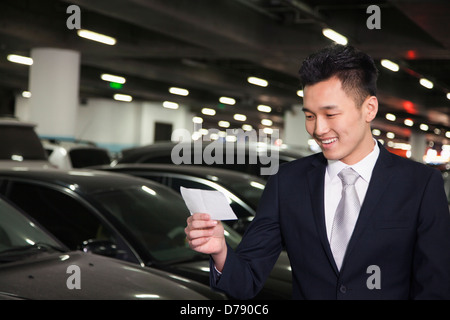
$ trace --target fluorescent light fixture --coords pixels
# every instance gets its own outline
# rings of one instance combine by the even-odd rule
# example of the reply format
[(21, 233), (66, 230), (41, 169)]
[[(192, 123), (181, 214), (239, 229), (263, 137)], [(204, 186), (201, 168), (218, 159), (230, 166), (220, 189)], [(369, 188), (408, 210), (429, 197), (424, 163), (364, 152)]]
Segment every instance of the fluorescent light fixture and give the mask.
[(376, 136), (380, 136), (381, 135), (381, 131), (378, 129), (373, 129), (372, 132), (373, 135)]
[(116, 39), (112, 37), (108, 36), (98, 33), (84, 29), (79, 29), (77, 32), (78, 36), (82, 37), (83, 38), (98, 42), (109, 45), (115, 45), (116, 43)]
[(216, 112), (214, 109), (208, 108), (202, 108), (201, 113), (202, 111), (202, 114), (213, 116), (217, 113)]
[(184, 96), (186, 96), (190, 93), (189, 92), (187, 89), (175, 87), (171, 87), (170, 89), (169, 87), (169, 91), (172, 95), (173, 94)]
[(26, 98), (30, 98), (31, 96), (31, 92), (29, 91), (23, 91), (22, 93), (22, 97)]
[(324, 28), (322, 31), (323, 35), (328, 38), (334, 41), (339, 44), (344, 45), (346, 45), (348, 42), (347, 38), (344, 36), (329, 28)]
[(133, 100), (132, 96), (124, 94), (115, 94), (114, 97), (114, 99), (118, 101), (131, 102)]
[(389, 113), (388, 112), (385, 116), (386, 119), (390, 121), (394, 121), (396, 120), (396, 116), (393, 114)]
[(386, 68), (394, 72), (400, 71), (399, 70), (399, 65), (387, 59), (382, 59), (381, 61), (381, 65)]
[(102, 74), (101, 77), (101, 79), (105, 81), (112, 82), (116, 83), (123, 84), (127, 81), (126, 80), (124, 77), (108, 74)]
[(257, 108), (258, 111), (263, 112), (270, 113), (272, 109), (270, 106), (264, 105), (258, 105)]
[(236, 100), (232, 98), (228, 97), (220, 97), (219, 99), (219, 103), (220, 102), (224, 104), (233, 105), (236, 103)]
[(263, 87), (267, 87), (268, 85), (268, 81), (260, 78), (254, 77), (248, 77), (247, 80), (250, 83), (259, 86)]
[(248, 124), (243, 124), (242, 127), (243, 130), (246, 131), (250, 131), (254, 128), (250, 125)]
[(231, 124), (227, 121), (219, 121), (218, 124), (220, 127), (228, 128), (230, 125)]
[(13, 54), (9, 54), (7, 57), (7, 59), (8, 61), (20, 64), (28, 65), (32, 65), (33, 63), (33, 59), (29, 57), (22, 56)]
[(427, 124), (420, 124), (420, 126), (419, 126), (421, 130), (426, 131), (428, 131), (429, 127)]
[(421, 78), (419, 81), (420, 84), (426, 88), (431, 89), (433, 88), (434, 84), (429, 80), (425, 78)]
[(303, 90), (299, 90), (298, 89), (297, 94), (299, 97), (303, 97)]
[(177, 103), (168, 101), (164, 101), (163, 103), (163, 107), (169, 109), (178, 109), (179, 105)]
[(394, 139), (395, 138), (395, 134), (392, 132), (387, 132), (386, 135), (386, 137), (390, 139)]
[(272, 126), (273, 122), (269, 119), (262, 119), (261, 122), (262, 125), (268, 126)]
[(414, 125), (414, 124), (413, 120), (409, 119), (405, 119), (404, 122), (405, 125), (410, 126), (410, 127)]
[(246, 121), (247, 117), (245, 115), (241, 114), (234, 114), (233, 118), (238, 121)]
[(193, 123), (199, 124), (203, 123), (203, 119), (200, 117), (193, 117), (192, 120)]

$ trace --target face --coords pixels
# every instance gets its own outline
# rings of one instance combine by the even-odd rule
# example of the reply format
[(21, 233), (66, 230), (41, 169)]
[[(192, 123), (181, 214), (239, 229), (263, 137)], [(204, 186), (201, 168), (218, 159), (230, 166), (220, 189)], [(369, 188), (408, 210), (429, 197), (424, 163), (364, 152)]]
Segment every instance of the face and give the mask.
[(361, 160), (373, 150), (374, 144), (371, 132), (370, 123), (374, 118), (378, 109), (378, 103), (376, 97), (372, 96), (368, 96), (360, 107), (356, 105), (354, 99), (350, 96), (342, 89), (340, 79), (333, 77), (329, 79), (309, 86), (304, 87), (304, 111), (306, 119), (306, 130), (315, 140), (321, 148), (325, 157), (330, 160), (340, 160), (349, 165), (356, 163)]

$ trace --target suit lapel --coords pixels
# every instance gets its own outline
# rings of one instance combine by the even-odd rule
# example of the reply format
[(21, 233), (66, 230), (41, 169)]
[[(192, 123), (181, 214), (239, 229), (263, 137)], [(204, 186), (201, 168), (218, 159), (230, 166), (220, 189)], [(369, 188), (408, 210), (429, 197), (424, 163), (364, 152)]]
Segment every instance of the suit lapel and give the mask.
[(316, 158), (312, 165), (313, 165), (312, 170), (309, 171), (307, 175), (308, 182), (312, 205), (315, 224), (323, 248), (330, 262), (334, 268), (336, 273), (338, 272), (330, 247), (326, 231), (325, 219), (324, 198), (324, 181), (326, 169), (327, 161), (323, 156)]

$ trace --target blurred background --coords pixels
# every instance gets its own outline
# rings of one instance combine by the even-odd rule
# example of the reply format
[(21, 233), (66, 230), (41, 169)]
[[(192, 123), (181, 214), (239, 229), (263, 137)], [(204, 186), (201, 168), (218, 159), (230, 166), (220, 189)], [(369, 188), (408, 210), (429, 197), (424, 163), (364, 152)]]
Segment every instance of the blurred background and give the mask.
[(373, 124), (373, 133), (389, 150), (402, 156), (437, 165), (445, 164), (449, 161), (450, 127), (449, 115), (450, 99), (450, 39), (449, 32), (450, 1), (442, 1), (220, 0), (94, 0), (63, 1), (59, 0), (3, 0), (0, 16), (0, 114), (36, 124), (36, 130), (41, 138), (64, 141), (86, 140), (106, 149), (115, 157), (124, 149), (172, 139), (172, 132), (177, 129), (188, 129), (194, 139), (236, 141), (225, 129), (262, 130), (270, 137), (276, 129), (277, 139), (270, 142), (279, 146), (287, 145), (317, 151), (303, 126), (302, 93), (297, 73), (302, 60), (311, 53), (334, 42), (348, 43), (368, 53), (374, 58), (380, 73), (378, 84), (379, 112)]

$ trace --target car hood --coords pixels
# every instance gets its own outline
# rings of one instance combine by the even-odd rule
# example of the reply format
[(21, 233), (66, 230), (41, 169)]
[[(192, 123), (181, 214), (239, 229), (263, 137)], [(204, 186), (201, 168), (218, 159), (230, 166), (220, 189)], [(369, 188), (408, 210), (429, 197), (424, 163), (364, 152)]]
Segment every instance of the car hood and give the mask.
[[(122, 300), (131, 299), (152, 299), (180, 300), (184, 299), (195, 300), (224, 298), (224, 296), (213, 292), (208, 287), (187, 279), (160, 271), (119, 260), (78, 251), (63, 253), (42, 253), (23, 260), (0, 264), (0, 299), (37, 299), (41, 300), (86, 299), (111, 300), (118, 299)], [(80, 283), (79, 289), (72, 285)], [(78, 271), (73, 271), (73, 266), (78, 267)], [(74, 280), (79, 275), (79, 281)]]
[[(255, 299), (266, 300), (288, 299), (292, 299), (292, 274), (289, 260), (286, 252), (283, 251), (266, 281), (265, 285)], [(201, 260), (199, 261), (187, 262), (175, 264), (163, 268), (168, 271), (194, 280), (209, 286), (209, 260)]]

